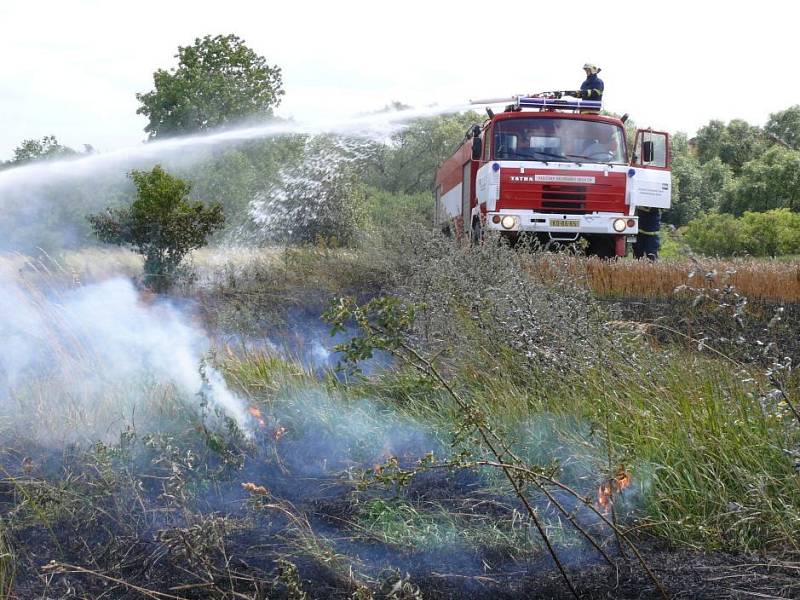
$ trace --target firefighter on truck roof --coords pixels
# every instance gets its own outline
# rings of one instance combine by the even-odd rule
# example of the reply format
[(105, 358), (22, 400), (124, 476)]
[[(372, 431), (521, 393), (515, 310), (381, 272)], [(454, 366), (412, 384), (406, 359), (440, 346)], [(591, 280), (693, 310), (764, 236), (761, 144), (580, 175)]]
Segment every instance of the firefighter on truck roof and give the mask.
[[(592, 63), (585, 63), (583, 67), (586, 77), (585, 81), (581, 85), (580, 90), (567, 92), (568, 94), (579, 98), (585, 100), (602, 101), (604, 89), (604, 84), (597, 74), (602, 70)], [(587, 109), (583, 109), (579, 112), (590, 114), (599, 114), (600, 110)]]

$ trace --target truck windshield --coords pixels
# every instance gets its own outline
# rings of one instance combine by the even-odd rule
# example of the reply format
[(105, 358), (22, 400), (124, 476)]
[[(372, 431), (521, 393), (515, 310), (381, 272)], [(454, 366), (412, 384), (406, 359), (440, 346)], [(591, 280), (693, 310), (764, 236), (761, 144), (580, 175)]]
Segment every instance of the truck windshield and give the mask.
[(493, 141), (493, 156), (495, 160), (509, 159), (518, 160), (581, 162), (614, 163), (627, 164), (624, 140), (624, 132), (622, 127), (607, 123), (574, 119), (550, 118), (513, 118), (499, 120), (495, 123)]

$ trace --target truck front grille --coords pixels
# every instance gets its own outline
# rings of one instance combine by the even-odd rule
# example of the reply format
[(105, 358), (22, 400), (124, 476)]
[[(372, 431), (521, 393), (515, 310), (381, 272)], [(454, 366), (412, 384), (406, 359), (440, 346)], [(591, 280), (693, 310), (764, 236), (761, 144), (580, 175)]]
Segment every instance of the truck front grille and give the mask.
[(542, 209), (548, 212), (570, 211), (575, 212), (581, 212), (585, 210), (586, 192), (586, 186), (574, 185), (545, 185), (542, 189)]

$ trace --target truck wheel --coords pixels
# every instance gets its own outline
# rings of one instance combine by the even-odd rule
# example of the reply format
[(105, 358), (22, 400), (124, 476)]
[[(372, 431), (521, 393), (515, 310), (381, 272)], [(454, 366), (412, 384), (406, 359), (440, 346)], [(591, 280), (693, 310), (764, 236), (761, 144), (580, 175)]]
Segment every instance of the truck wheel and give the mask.
[(506, 244), (512, 249), (516, 247), (519, 241), (521, 236), (518, 232), (501, 232), (498, 238), (498, 242)]
[(587, 256), (596, 256), (600, 258), (607, 259), (616, 257), (615, 241), (614, 237), (610, 235), (597, 235), (589, 238), (587, 250), (586, 249)]

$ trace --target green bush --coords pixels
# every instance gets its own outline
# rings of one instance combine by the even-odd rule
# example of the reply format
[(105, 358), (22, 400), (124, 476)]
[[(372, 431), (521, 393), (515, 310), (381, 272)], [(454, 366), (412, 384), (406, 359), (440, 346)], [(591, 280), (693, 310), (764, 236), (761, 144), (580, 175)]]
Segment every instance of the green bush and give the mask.
[(740, 174), (733, 182), (726, 186), (720, 206), (720, 210), (740, 216), (746, 211), (766, 211), (778, 208), (796, 209), (800, 207), (800, 152), (780, 146), (774, 146), (767, 151), (744, 165)]
[(366, 209), (370, 224), (375, 227), (382, 228), (395, 226), (399, 223), (414, 223), (428, 225), (432, 222), (434, 201), (432, 194), (423, 192), (411, 194), (395, 194), (376, 188), (368, 188), (366, 195)]
[(711, 213), (695, 219), (688, 224), (684, 237), (694, 251), (707, 255), (728, 256), (748, 254), (754, 256), (774, 256), (800, 253), (800, 215), (784, 208), (761, 212), (746, 212), (738, 219), (728, 214)]
[(145, 283), (158, 291), (166, 289), (170, 284), (178, 266), (187, 253), (206, 244), (208, 237), (225, 223), (222, 208), (218, 203), (207, 207), (201, 202), (190, 202), (187, 198), (191, 188), (188, 183), (166, 172), (157, 164), (151, 171), (133, 171), (129, 174), (137, 189), (137, 197), (129, 207), (117, 209), (107, 209), (105, 213), (93, 214), (87, 217), (97, 237), (103, 242), (129, 246), (145, 257)]

